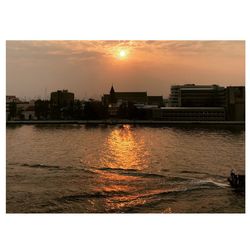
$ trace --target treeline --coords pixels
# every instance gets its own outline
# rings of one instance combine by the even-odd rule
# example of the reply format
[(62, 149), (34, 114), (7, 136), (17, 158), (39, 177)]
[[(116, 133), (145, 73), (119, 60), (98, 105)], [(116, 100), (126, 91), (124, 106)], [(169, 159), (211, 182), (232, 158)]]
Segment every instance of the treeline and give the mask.
[(90, 100), (91, 101), (82, 102), (78, 100), (75, 101), (66, 106), (54, 105), (52, 103), (51, 105), (49, 101), (37, 100), (35, 103), (35, 116), (36, 116), (38, 120), (45, 119), (62, 119), (67, 120), (74, 119), (104, 119), (108, 117), (108, 110), (103, 105), (100, 101)]
[[(39, 100), (35, 101), (34, 109), (35, 117), (30, 116), (28, 119), (49, 120), (93, 120), (106, 119), (110, 118), (107, 105), (106, 107), (102, 102), (90, 99), (89, 101), (82, 102), (78, 100), (74, 101), (67, 105), (56, 105), (47, 100)], [(118, 109), (115, 116), (116, 118), (127, 119), (146, 119), (147, 115), (144, 110), (138, 108), (132, 103), (122, 103)], [(11, 103), (9, 107), (9, 115), (8, 119), (17, 119), (24, 120), (24, 110), (17, 108), (17, 103)]]

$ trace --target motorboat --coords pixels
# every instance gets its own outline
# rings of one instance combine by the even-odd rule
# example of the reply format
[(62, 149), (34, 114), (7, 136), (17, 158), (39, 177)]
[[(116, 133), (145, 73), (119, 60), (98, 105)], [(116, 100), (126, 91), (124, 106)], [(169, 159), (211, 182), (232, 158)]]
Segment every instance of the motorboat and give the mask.
[(229, 175), (228, 180), (231, 186), (232, 187), (237, 190), (242, 191), (246, 190), (245, 189), (245, 175), (241, 174), (237, 174), (234, 170), (232, 170), (230, 176)]

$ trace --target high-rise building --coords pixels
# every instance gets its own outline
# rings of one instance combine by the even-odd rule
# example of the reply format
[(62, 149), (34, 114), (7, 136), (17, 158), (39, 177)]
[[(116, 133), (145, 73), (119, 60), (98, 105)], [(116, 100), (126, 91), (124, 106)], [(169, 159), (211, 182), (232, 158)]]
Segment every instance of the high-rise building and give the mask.
[(169, 99), (169, 106), (172, 107), (225, 107), (226, 105), (226, 95), (225, 88), (217, 85), (201, 85), (189, 84), (186, 84), (182, 85), (175, 85), (171, 86), (171, 91)]
[(227, 108), (227, 120), (236, 121), (244, 121), (245, 119), (245, 87), (243, 86), (229, 86), (231, 87), (227, 87), (226, 95), (227, 103), (226, 110)]
[(52, 94), (51, 95), (50, 101), (52, 106), (64, 107), (69, 105), (74, 102), (74, 94), (69, 92), (67, 91), (69, 90), (59, 90), (55, 92), (50, 93)]
[(161, 107), (163, 108), (151, 109), (151, 116), (153, 120), (175, 121), (225, 121), (225, 109), (222, 107)]

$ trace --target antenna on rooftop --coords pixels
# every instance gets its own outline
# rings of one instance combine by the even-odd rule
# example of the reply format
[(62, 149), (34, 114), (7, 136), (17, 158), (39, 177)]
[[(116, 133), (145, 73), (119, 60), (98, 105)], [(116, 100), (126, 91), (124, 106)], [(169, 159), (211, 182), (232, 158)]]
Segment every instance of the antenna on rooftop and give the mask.
[(48, 99), (47, 98), (47, 87), (45, 87), (44, 92), (44, 100)]

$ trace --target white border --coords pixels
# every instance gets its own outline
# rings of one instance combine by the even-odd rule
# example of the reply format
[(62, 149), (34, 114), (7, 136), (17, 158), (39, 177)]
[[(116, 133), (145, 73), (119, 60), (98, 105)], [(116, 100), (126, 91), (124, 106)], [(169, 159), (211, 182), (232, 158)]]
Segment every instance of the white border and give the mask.
[[(51, 40), (112, 39), (121, 40), (125, 39), (158, 40), (227, 40), (248, 40), (247, 33), (249, 20), (247, 1), (214, 0), (204, 1), (199, 0), (151, 1), (128, 1), (108, 0), (104, 1), (52, 0), (37, 1), (29, 0), (7, 0), (0, 3), (1, 62), (1, 89), (0, 94), (2, 103), (0, 112), (1, 118), (1, 134), (3, 139), (5, 134), (5, 40), (15, 39), (19, 40), (26, 39), (33, 39)], [(172, 215), (88, 215), (84, 214), (58, 215), (15, 215), (5, 214), (5, 142), (1, 139), (0, 198), (0, 225), (1, 249), (161, 249), (169, 248), (174, 249), (246, 249), (248, 244), (249, 218), (248, 212), (244, 215), (232, 215), (228, 214), (216, 215), (180, 215), (176, 214)], [(247, 111), (249, 106), (248, 85), (247, 90)], [(246, 73), (246, 83), (249, 78), (249, 69)], [(247, 198), (247, 210), (249, 207), (249, 199)], [(246, 153), (247, 159), (246, 166), (250, 162)], [(246, 46), (250, 46), (247, 41)], [(247, 59), (249, 55), (247, 50)], [(247, 116), (247, 125), (249, 121)]]

